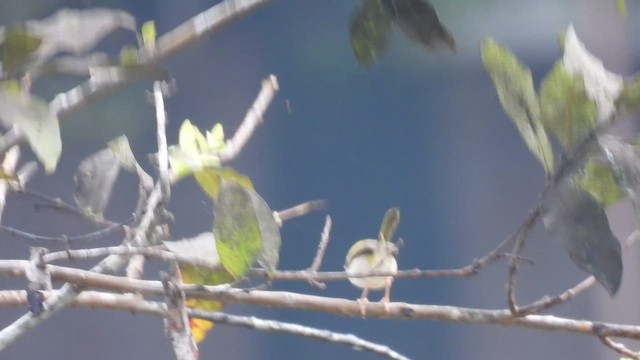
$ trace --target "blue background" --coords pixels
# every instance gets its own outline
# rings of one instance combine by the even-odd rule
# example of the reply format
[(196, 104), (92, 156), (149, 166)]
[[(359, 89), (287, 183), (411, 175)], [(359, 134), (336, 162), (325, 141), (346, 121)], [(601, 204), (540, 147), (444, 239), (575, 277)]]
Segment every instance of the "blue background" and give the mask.
[[(478, 51), (478, 41), (490, 36), (508, 46), (531, 68), (537, 85), (559, 56), (556, 36), (572, 22), (585, 45), (613, 71), (627, 76), (638, 70), (638, 6), (630, 0), (627, 20), (615, 12), (614, 1), (433, 1), (441, 19), (457, 40), (458, 53), (428, 53), (395, 31), (381, 63), (369, 70), (359, 67), (349, 45), (348, 22), (359, 1), (351, 0), (276, 0), (161, 62), (178, 82), (178, 93), (166, 102), (170, 123), (168, 131), (170, 142), (176, 143), (178, 126), (187, 117), (204, 129), (220, 121), (229, 135), (233, 133), (259, 90), (261, 80), (274, 73), (282, 87), (265, 116), (265, 121), (232, 166), (251, 177), (258, 191), (273, 209), (282, 209), (307, 200), (327, 199), (328, 210), (288, 222), (282, 230), (281, 269), (306, 269), (313, 258), (326, 213), (333, 217), (333, 228), (322, 270), (341, 270), (347, 250), (354, 240), (374, 236), (387, 207), (400, 206), (403, 217), (397, 234), (406, 241), (398, 260), (402, 269), (460, 268), (487, 252), (519, 226), (545, 184), (542, 170), (502, 111), (493, 87), (483, 68)], [(386, 345), (411, 358), (522, 359), (619, 359), (592, 337), (503, 327), (426, 322), (345, 318), (320, 313), (231, 305), (224, 310), (353, 334)], [(66, 309), (8, 348), (0, 358), (166, 359), (173, 357), (159, 318), (102, 310)], [(140, 162), (156, 149), (154, 109), (144, 100), (149, 83), (140, 81), (62, 120), (64, 151), (56, 175), (38, 175), (28, 187), (72, 202), (73, 172), (79, 162), (114, 137), (126, 133)], [(369, 359), (373, 356), (342, 346), (296, 337), (218, 326), (200, 346), (201, 358), (250, 359)], [(471, 279), (399, 280), (393, 286), (392, 301), (504, 309), (505, 262), (498, 261)], [(30, 1), (4, 0), (0, 5), (0, 25), (46, 16), (63, 6), (120, 8), (131, 12), (140, 22), (154, 19), (160, 36), (214, 3), (210, 1)], [(566, 257), (561, 245), (536, 228), (525, 253), (536, 262), (530, 267), (524, 267), (518, 280), (518, 294), (522, 303), (564, 290), (585, 277)], [(632, 253), (625, 254), (625, 276), (620, 294), (613, 300), (598, 286), (571, 302), (552, 311), (557, 315), (637, 324), (637, 276)], [(192, 236), (211, 228), (211, 206), (190, 178), (175, 186), (169, 208), (177, 218), (170, 231), (175, 239)], [(35, 212), (30, 201), (12, 197), (2, 223), (42, 235), (78, 234), (92, 230), (80, 220), (54, 212)], [(136, 200), (136, 184), (134, 176), (122, 173), (106, 216), (119, 221), (126, 219)], [(355, 299), (360, 291), (346, 282), (331, 282), (324, 292), (301, 283), (278, 282), (273, 289)], [(616, 234), (625, 239), (633, 225), (625, 204), (609, 210)], [(24, 242), (4, 236), (0, 237), (1, 258), (26, 258), (29, 250)], [(49, 99), (57, 92), (76, 84), (79, 80), (55, 79), (36, 84), (35, 92)], [(101, 43), (101, 48), (116, 53), (123, 44), (133, 44), (132, 35), (118, 32)], [(0, 326), (6, 326), (26, 309), (2, 309)], [(0, 279), (3, 288), (23, 288), (22, 280)], [(150, 264), (145, 275), (154, 280), (162, 264)], [(118, 243), (116, 237), (93, 246)]]

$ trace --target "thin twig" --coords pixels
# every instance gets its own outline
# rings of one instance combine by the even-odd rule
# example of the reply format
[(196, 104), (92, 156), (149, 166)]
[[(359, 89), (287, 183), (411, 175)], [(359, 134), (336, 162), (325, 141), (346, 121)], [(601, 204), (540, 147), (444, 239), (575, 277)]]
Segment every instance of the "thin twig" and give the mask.
[(37, 235), (22, 231), (8, 226), (0, 225), (0, 231), (3, 231), (11, 235), (19, 237), (32, 242), (59, 242), (63, 243), (82, 242), (87, 242), (94, 241), (121, 230), (127, 224), (131, 222), (134, 218), (131, 218), (121, 223), (117, 223), (111, 226), (92, 232), (80, 235), (72, 236), (65, 236), (65, 235), (54, 237)]
[[(5, 155), (1, 165), (3, 173), (13, 175), (14, 175), (20, 155), (20, 148), (17, 146), (12, 146)], [(10, 188), (9, 180), (0, 180), (0, 218), (1, 220), (6, 204), (6, 200), (8, 191)]]
[(326, 206), (326, 200), (312, 200), (292, 207), (287, 209), (275, 212), (275, 218), (281, 223), (292, 219), (306, 215), (313, 211), (323, 210)]
[(313, 272), (319, 271), (324, 255), (326, 248), (330, 238), (330, 232), (332, 224), (331, 218), (328, 214), (325, 219), (325, 224), (321, 234), (321, 238), (317, 248), (316, 254), (311, 265), (307, 270)]
[(616, 352), (624, 356), (626, 356), (632, 359), (640, 359), (640, 352), (635, 352), (629, 349), (622, 343), (615, 342), (606, 336), (598, 336), (602, 344)]
[(223, 324), (246, 328), (254, 330), (286, 334), (314, 339), (336, 344), (346, 345), (353, 349), (364, 351), (389, 359), (400, 360), (408, 360), (408, 358), (398, 353), (387, 346), (364, 340), (352, 334), (338, 333), (333, 331), (315, 328), (296, 324), (250, 317), (231, 315), (219, 312), (209, 312), (196, 309), (189, 309), (188, 313), (192, 317), (200, 318), (206, 320), (212, 321), (216, 324)]
[[(313, 273), (317, 273), (319, 271), (324, 255), (327, 246), (330, 238), (330, 232), (332, 224), (331, 218), (328, 214), (325, 220), (325, 224), (322, 232), (320, 241), (318, 245), (316, 254), (313, 260), (311, 266), (306, 270)], [(325, 289), (327, 285), (314, 279), (310, 279), (309, 282), (312, 285), (320, 289)]]
[(270, 75), (267, 79), (263, 80), (261, 89), (253, 104), (249, 109), (243, 121), (231, 139), (227, 140), (224, 147), (218, 154), (220, 162), (224, 164), (233, 159), (237, 156), (253, 133), (255, 129), (259, 126), (262, 121), (263, 115), (271, 102), (275, 94), (278, 90), (278, 84), (277, 79), (274, 75)]
[(518, 260), (528, 238), (528, 234), (541, 217), (543, 204), (547, 199), (547, 195), (553, 189), (568, 175), (573, 173), (589, 153), (597, 139), (598, 135), (606, 131), (621, 118), (620, 114), (623, 110), (619, 108), (619, 111), (614, 113), (601, 123), (586, 136), (572, 151), (569, 155), (562, 160), (555, 170), (552, 177), (548, 181), (534, 208), (530, 212), (516, 233), (506, 240), (507, 243), (514, 243), (512, 253), (514, 257), (509, 264), (508, 275), (506, 289), (508, 306), (514, 315), (519, 316), (523, 315), (518, 307), (515, 294), (515, 280), (518, 269)]
[(20, 196), (30, 198), (41, 201), (46, 204), (33, 204), (36, 210), (47, 207), (60, 211), (64, 211), (79, 217), (90, 222), (100, 226), (110, 226), (117, 225), (117, 222), (110, 221), (105, 219), (101, 220), (94, 216), (87, 216), (81, 209), (66, 202), (59, 198), (53, 198), (49, 196), (26, 189), (15, 189), (13, 193)]
[[(525, 305), (519, 308), (519, 313), (523, 315), (535, 314), (563, 303), (567, 302), (591, 287), (597, 283), (594, 276), (589, 276), (578, 284), (556, 296), (552, 297), (544, 297), (527, 305)], [(640, 239), (640, 230), (636, 229), (629, 235), (624, 243), (624, 247), (628, 249)]]

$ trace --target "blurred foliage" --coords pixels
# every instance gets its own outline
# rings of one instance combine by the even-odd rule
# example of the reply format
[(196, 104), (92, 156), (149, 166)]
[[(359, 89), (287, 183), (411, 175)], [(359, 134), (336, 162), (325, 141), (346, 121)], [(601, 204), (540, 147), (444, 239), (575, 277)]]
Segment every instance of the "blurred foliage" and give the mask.
[(398, 26), (406, 37), (410, 39), (414, 44), (423, 46), (427, 51), (438, 50), (445, 50), (456, 51), (455, 39), (441, 23), (433, 6), (427, 0), (366, 0), (355, 10), (350, 21), (350, 35), (351, 45), (355, 56), (359, 63), (366, 67), (371, 67), (383, 54), (387, 46), (387, 40), (394, 24)]

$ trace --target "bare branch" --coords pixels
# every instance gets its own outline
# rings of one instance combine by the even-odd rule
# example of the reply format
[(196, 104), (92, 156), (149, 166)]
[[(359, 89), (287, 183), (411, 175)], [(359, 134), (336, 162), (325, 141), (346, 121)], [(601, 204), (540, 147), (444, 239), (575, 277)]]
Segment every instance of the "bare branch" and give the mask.
[(354, 349), (365, 351), (381, 356), (388, 359), (404, 360), (408, 360), (408, 358), (394, 351), (387, 346), (370, 342), (351, 334), (338, 333), (328, 330), (319, 329), (301, 325), (277, 321), (260, 319), (255, 317), (247, 317), (231, 315), (217, 312), (208, 312), (196, 309), (189, 309), (190, 316), (211, 321), (217, 324), (223, 324), (241, 327), (255, 330), (287, 334), (306, 337), (331, 343), (346, 345)]
[(635, 352), (629, 349), (623, 344), (612, 341), (609, 337), (605, 336), (600, 336), (599, 338), (602, 344), (616, 352), (624, 356), (630, 357), (632, 359), (640, 359), (640, 352)]
[(277, 79), (274, 75), (270, 75), (267, 79), (263, 80), (261, 89), (257, 97), (252, 105), (249, 109), (243, 121), (232, 138), (226, 141), (224, 148), (220, 151), (218, 155), (221, 163), (226, 163), (236, 157), (242, 149), (257, 127), (261, 124), (263, 116), (272, 100), (275, 94), (278, 90), (278, 84)]
[(330, 232), (332, 224), (331, 217), (327, 215), (325, 219), (325, 224), (323, 230), (321, 234), (321, 239), (318, 245), (316, 255), (313, 260), (312, 265), (308, 269), (308, 271), (314, 272), (318, 271), (321, 265), (327, 245), (329, 241), (330, 236)]
[(280, 225), (284, 222), (294, 218), (303, 216), (313, 211), (324, 209), (326, 205), (326, 201), (322, 200), (313, 200), (292, 207), (281, 211), (276, 211), (274, 215), (277, 221)]

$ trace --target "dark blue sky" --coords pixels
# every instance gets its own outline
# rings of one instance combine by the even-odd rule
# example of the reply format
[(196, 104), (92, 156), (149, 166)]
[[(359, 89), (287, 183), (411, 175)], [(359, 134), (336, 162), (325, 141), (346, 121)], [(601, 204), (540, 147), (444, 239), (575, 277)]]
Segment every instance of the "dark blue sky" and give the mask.
[[(352, 241), (374, 236), (387, 207), (400, 206), (402, 218), (397, 234), (406, 241), (399, 257), (400, 269), (461, 267), (488, 251), (517, 228), (544, 185), (544, 174), (503, 112), (478, 54), (478, 41), (491, 35), (512, 49), (531, 69), (537, 84), (558, 57), (556, 35), (573, 22), (580, 39), (612, 70), (627, 76), (638, 69), (637, 6), (629, 1), (629, 20), (621, 20), (612, 1), (433, 1), (442, 21), (457, 39), (458, 53), (428, 53), (395, 32), (379, 65), (367, 70), (357, 64), (349, 43), (348, 21), (359, 0), (278, 0), (162, 62), (178, 83), (178, 93), (167, 101), (170, 142), (176, 142), (178, 126), (187, 117), (204, 129), (219, 121), (231, 135), (259, 90), (261, 80), (273, 72), (282, 87), (255, 136), (232, 166), (251, 177), (257, 190), (273, 209), (281, 209), (303, 201), (320, 198), (329, 201), (328, 210), (285, 224), (280, 268), (301, 269), (310, 266), (326, 213), (332, 215), (334, 227), (322, 270), (340, 270)], [(306, 312), (229, 305), (228, 311), (356, 334), (368, 340), (383, 343), (413, 359), (580, 358), (585, 359), (618, 358), (592, 338), (508, 328), (420, 322), (351, 319)], [(5, 351), (3, 359), (45, 358), (138, 359), (171, 357), (160, 319), (98, 310), (72, 309), (62, 312)], [(71, 201), (73, 170), (80, 160), (120, 133), (127, 133), (139, 160), (155, 150), (155, 122), (144, 92), (151, 85), (140, 82), (95, 104), (63, 124), (64, 155), (57, 174), (33, 180), (33, 188)], [(370, 359), (371, 355), (340, 346), (300, 338), (219, 326), (201, 346), (201, 358), (250, 359)], [(504, 308), (505, 263), (498, 262), (472, 279), (396, 281), (392, 291), (392, 300), (419, 303)], [(73, 7), (100, 6), (126, 9), (142, 22), (154, 18), (160, 35), (213, 4), (209, 1), (5, 1), (0, 4), (0, 23), (43, 17), (66, 4)], [(569, 261), (560, 246), (539, 230), (535, 232), (527, 249), (535, 265), (522, 271), (519, 292), (524, 302), (561, 291), (584, 277)], [(170, 208), (177, 218), (170, 231), (175, 238), (191, 236), (211, 228), (211, 208), (192, 180), (184, 180), (173, 192)], [(29, 205), (15, 199), (5, 213), (4, 223), (45, 235), (74, 234), (87, 230), (75, 220), (49, 213), (35, 218)], [(557, 310), (559, 315), (614, 320), (628, 319), (612, 311), (626, 304), (637, 288), (623, 281), (621, 293), (612, 302), (601, 288), (594, 288), (575, 302)], [(360, 291), (346, 282), (332, 282), (324, 292), (303, 283), (275, 283), (275, 289), (357, 299)], [(134, 179), (123, 175), (107, 215), (121, 221), (131, 210), (136, 191)], [(27, 256), (26, 246), (15, 240), (0, 241), (1, 257)], [(59, 80), (37, 85), (46, 97), (69, 86), (67, 80)], [(132, 39), (125, 33), (103, 42), (105, 48), (115, 50)], [(10, 309), (0, 315), (5, 325), (26, 309)], [(619, 220), (617, 234), (625, 237), (629, 226)], [(146, 276), (155, 279), (158, 267), (151, 267)], [(372, 293), (372, 301), (383, 295)]]

